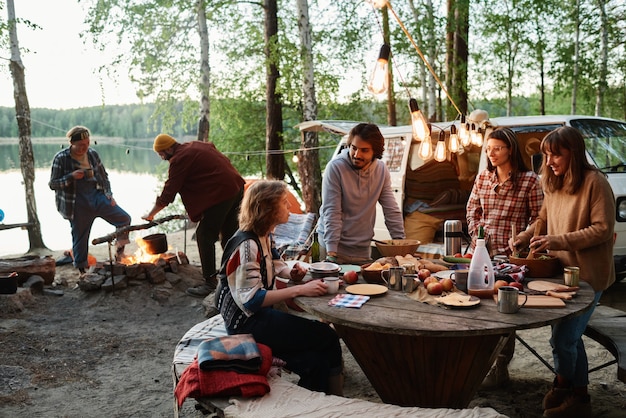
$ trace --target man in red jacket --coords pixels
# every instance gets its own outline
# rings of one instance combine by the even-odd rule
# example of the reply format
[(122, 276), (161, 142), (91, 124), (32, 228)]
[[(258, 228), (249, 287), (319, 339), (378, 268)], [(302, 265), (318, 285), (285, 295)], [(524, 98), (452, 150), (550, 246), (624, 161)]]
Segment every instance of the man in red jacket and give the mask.
[(215, 255), (215, 244), (219, 238), (223, 248), (238, 228), (238, 212), (243, 195), (245, 182), (226, 156), (217, 150), (213, 143), (197, 141), (179, 143), (168, 134), (159, 134), (155, 139), (153, 148), (163, 160), (168, 161), (170, 165), (167, 180), (153, 207), (142, 219), (151, 221), (158, 212), (174, 201), (176, 194), (180, 195), (190, 220), (198, 223), (196, 230), (196, 237), (205, 284), (187, 290), (187, 294), (199, 297), (205, 297), (215, 290), (217, 283), (216, 277), (217, 269)]

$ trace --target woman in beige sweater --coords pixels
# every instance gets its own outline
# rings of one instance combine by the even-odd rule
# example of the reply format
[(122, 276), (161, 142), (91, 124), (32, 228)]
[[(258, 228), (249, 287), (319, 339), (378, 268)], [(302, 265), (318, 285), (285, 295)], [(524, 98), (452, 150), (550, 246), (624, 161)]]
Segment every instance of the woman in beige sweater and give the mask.
[(547, 251), (551, 254), (556, 255), (564, 266), (579, 266), (581, 279), (590, 284), (595, 292), (595, 299), (591, 309), (581, 316), (574, 317), (552, 326), (551, 343), (556, 374), (553, 387), (545, 396), (543, 401), (544, 417), (592, 417), (590, 399), (587, 392), (588, 378), (588, 363), (582, 337), (593, 310), (603, 291), (615, 281), (615, 275), (612, 252), (614, 238), (615, 200), (610, 186), (605, 175), (587, 162), (583, 137), (577, 130), (571, 127), (561, 127), (548, 134), (542, 142), (541, 147), (544, 157), (541, 175), (541, 181), (544, 194), (544, 201), (539, 217), (547, 227), (547, 231), (540, 231), (541, 235), (533, 237), (536, 223), (532, 224), (514, 240), (510, 242), (512, 250), (529, 244), (533, 252)]

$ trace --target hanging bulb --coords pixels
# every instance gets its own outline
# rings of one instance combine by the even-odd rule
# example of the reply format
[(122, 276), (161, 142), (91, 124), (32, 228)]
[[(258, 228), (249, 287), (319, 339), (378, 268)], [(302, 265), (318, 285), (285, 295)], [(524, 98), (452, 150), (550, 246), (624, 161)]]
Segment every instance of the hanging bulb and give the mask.
[(379, 56), (376, 63), (369, 80), (368, 87), (369, 91), (375, 94), (381, 94), (386, 92), (388, 88), (389, 80), (388, 64), (390, 53), (390, 46), (387, 44), (383, 44), (380, 50)]
[(386, 6), (387, 6), (388, 2), (388, 0), (367, 0), (367, 2), (371, 4), (374, 8), (381, 9)]
[(459, 141), (457, 133), (456, 125), (452, 125), (450, 129), (449, 148), (450, 153), (454, 153), (458, 152), (459, 148)]
[(436, 147), (434, 157), (435, 161), (442, 162), (446, 160), (445, 134), (445, 130), (441, 130), (439, 136)]
[(479, 127), (474, 133), (473, 139), (472, 140), (472, 144), (479, 147), (482, 147), (483, 142), (483, 138), (482, 129)]
[(411, 98), (409, 101), (409, 106), (411, 114), (411, 121), (412, 125), (413, 137), (418, 141), (422, 141), (430, 136), (430, 130), (427, 122), (417, 103), (416, 99)]
[(463, 146), (466, 147), (470, 144), (469, 127), (469, 126), (466, 122), (466, 120), (465, 115), (461, 115), (461, 119), (459, 129), (459, 137)]
[(461, 117), (459, 128), (458, 136), (462, 146), (466, 147), (468, 146), (470, 142), (469, 131), (469, 126), (466, 122), (466, 118), (464, 114)]
[(470, 126), (469, 136), (470, 138), (469, 145), (473, 145), (476, 139), (475, 140), (476, 132), (476, 127), (474, 123), (473, 122)]
[(298, 163), (299, 161), (299, 159), (296, 151), (295, 153), (294, 151), (292, 159), (293, 163)]
[[(432, 148), (432, 144), (430, 136), (429, 136), (423, 140), (419, 148), (418, 154), (420, 158), (424, 161), (425, 161), (429, 160), (432, 156), (433, 151)], [(429, 127), (427, 127), (429, 132), (430, 131)]]

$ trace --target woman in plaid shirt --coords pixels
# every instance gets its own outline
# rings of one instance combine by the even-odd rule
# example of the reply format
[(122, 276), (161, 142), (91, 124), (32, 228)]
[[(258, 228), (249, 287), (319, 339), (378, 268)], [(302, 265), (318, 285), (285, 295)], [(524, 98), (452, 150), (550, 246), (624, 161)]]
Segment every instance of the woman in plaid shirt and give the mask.
[[(472, 248), (474, 247), (480, 225), (484, 225), (485, 235), (491, 255), (500, 254), (510, 255), (509, 240), (512, 231), (511, 226), (515, 225), (517, 231), (522, 231), (537, 218), (543, 202), (543, 195), (538, 176), (525, 166), (515, 133), (507, 128), (500, 128), (493, 131), (487, 141), (486, 151), (488, 159), (488, 166), (476, 179), (467, 204), (467, 214), (468, 230), (472, 238)], [(515, 351), (515, 336), (511, 335), (484, 382), (488, 386), (501, 386), (509, 380), (508, 365)]]
[(474, 247), (480, 225), (484, 226), (486, 240), (490, 248), (491, 255), (500, 254), (511, 255), (508, 241), (511, 236), (511, 225), (515, 225), (517, 231), (522, 231), (536, 219), (543, 202), (543, 195), (538, 176), (525, 166), (515, 133), (507, 128), (500, 128), (493, 131), (487, 141), (486, 151), (488, 158), (488, 164), (487, 169), (480, 173), (475, 182), (467, 204), (467, 215), (468, 231), (472, 239), (472, 249)]

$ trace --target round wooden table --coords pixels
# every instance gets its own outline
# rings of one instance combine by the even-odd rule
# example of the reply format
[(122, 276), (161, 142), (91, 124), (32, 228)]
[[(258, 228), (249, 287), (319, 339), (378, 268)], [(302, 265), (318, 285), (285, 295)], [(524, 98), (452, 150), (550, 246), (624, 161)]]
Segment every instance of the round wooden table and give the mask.
[[(446, 309), (413, 300), (402, 292), (390, 290), (382, 296), (371, 297), (360, 309), (328, 306), (328, 302), (334, 295), (318, 297), (296, 297), (294, 302), (304, 310), (333, 324), (338, 334), (342, 338), (383, 402), (404, 406), (466, 408), (509, 336), (517, 330), (546, 326), (583, 313), (590, 308), (593, 301), (594, 292), (587, 283), (581, 282), (581, 288), (575, 298), (569, 301), (561, 308), (523, 308), (516, 314), (498, 313), (495, 301), (483, 299), (478, 307), (462, 309)], [(563, 279), (554, 279), (554, 283), (561, 283)]]

